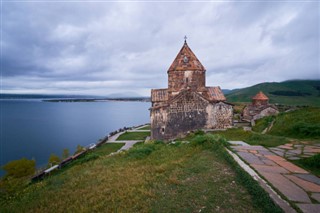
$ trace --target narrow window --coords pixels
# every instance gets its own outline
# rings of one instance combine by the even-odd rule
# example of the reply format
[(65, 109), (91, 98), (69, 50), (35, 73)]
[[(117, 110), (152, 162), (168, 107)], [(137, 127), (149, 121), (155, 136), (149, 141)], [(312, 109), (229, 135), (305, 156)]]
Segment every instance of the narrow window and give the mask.
[(186, 83), (188, 84), (188, 76), (186, 79)]

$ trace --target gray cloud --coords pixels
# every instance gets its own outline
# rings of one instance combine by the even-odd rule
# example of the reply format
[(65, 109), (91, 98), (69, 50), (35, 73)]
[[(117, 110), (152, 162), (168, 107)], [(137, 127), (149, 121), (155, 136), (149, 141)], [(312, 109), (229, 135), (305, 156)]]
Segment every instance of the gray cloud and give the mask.
[(106, 95), (110, 93), (132, 91), (148, 96), (150, 88), (167, 87), (167, 70), (183, 44), (183, 35), (188, 35), (188, 43), (207, 70), (207, 85), (219, 85), (223, 88), (236, 88), (248, 86), (266, 81), (279, 81), (291, 79), (320, 79), (319, 28), (319, 2), (198, 2), (93, 2), (12, 2), (4, 1), (2, 12), (2, 38), (1, 42), (2, 52), (1, 60), (2, 66), (2, 92), (90, 94)]

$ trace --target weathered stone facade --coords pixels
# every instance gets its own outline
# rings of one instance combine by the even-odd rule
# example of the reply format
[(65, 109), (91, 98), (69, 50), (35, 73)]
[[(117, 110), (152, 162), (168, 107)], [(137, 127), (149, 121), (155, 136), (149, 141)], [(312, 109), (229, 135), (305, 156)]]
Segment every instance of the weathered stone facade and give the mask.
[(259, 119), (266, 116), (275, 115), (279, 113), (279, 112), (276, 106), (272, 104), (269, 104), (269, 98), (264, 94), (261, 91), (252, 98), (252, 103), (248, 105), (243, 109), (242, 116), (242, 120), (248, 121), (251, 122)]
[(151, 94), (152, 105), (151, 110), (151, 139), (168, 140), (184, 135), (189, 131), (200, 129), (223, 129), (232, 127), (233, 107), (231, 104), (225, 102), (226, 100), (220, 88), (221, 87), (206, 87), (205, 82), (205, 69), (197, 58), (185, 42), (182, 48), (173, 62), (168, 71), (168, 89), (152, 89)]

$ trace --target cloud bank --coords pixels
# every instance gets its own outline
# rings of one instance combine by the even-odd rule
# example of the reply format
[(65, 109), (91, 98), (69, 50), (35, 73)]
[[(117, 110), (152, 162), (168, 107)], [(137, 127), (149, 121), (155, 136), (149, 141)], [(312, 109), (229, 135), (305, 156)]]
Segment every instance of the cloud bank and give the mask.
[(226, 89), (240, 88), (267, 81), (282, 81), (292, 79), (320, 79), (320, 55), (319, 2), (177, 2), (115, 2), (91, 1), (71, 2), (55, 1), (49, 2), (3, 1), (1, 11), (1, 37), (1, 89), (3, 93), (30, 93), (106, 95), (114, 93), (135, 93), (146, 96), (150, 94), (150, 89), (167, 87), (167, 70), (183, 44), (183, 37), (187, 34), (187, 42), (207, 70), (207, 86), (219, 86)]

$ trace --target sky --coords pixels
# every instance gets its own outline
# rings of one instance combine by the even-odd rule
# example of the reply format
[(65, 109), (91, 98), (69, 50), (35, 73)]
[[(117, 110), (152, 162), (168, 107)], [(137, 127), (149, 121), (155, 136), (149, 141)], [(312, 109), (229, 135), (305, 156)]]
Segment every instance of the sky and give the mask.
[(187, 1), (85, 1), (30, 1), (1, 0), (1, 93), (50, 94), (99, 95), (121, 94), (149, 96), (151, 88), (167, 88), (167, 71), (183, 44), (185, 34), (187, 38), (187, 43), (206, 69), (206, 86), (219, 86), (223, 89), (243, 88), (264, 82), (278, 82), (295, 79), (320, 79), (320, 1), (203, 1), (199, 2)]

